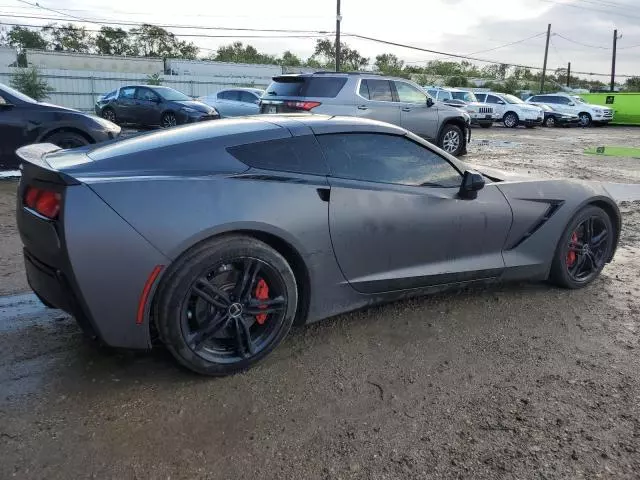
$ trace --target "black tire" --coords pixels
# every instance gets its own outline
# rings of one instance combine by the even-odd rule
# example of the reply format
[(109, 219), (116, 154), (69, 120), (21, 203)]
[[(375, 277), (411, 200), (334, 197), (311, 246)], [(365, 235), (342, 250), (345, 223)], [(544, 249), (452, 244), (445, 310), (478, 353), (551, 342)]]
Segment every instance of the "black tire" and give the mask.
[[(153, 314), (160, 338), (180, 364), (197, 373), (214, 376), (228, 375), (245, 370), (269, 354), (287, 335), (295, 318), (298, 299), (298, 288), (294, 274), (289, 264), (279, 253), (264, 243), (251, 237), (240, 235), (229, 235), (201, 243), (184, 254), (165, 275), (158, 290), (154, 303)], [(236, 317), (231, 316), (231, 307), (240, 303), (231, 303), (221, 309), (193, 293), (197, 285), (202, 286), (201, 279), (212, 282), (204, 285), (213, 286), (228, 294), (231, 302), (235, 302), (234, 293), (240, 282), (247, 284), (239, 291), (246, 291), (247, 302), (254, 302), (252, 308), (248, 303), (243, 305), (246, 310), (269, 307), (257, 305), (251, 289), (266, 277), (274, 289), (282, 294), (277, 299), (257, 301), (274, 301), (285, 298), (278, 312), (272, 313), (260, 323), (259, 315), (244, 314), (242, 307)], [(217, 277), (236, 274), (232, 267), (240, 263), (258, 264), (261, 271), (250, 276), (251, 266), (243, 272), (238, 272), (230, 287), (215, 282)], [(225, 324), (214, 333), (204, 332), (215, 324)], [(243, 324), (253, 323), (244, 329), (234, 322), (238, 317)], [(198, 311), (198, 302), (203, 302), (207, 309)], [(204, 327), (198, 321), (207, 316)], [(214, 300), (221, 301), (222, 297), (213, 294)], [(216, 321), (219, 314), (227, 320)], [(264, 338), (254, 334), (263, 331)], [(259, 350), (252, 351), (256, 345), (260, 346)], [(192, 343), (196, 336), (196, 347)]]
[(492, 127), (492, 124), (490, 123), (482, 123), (481, 122), (480, 127), (483, 128), (487, 129)]
[(75, 148), (85, 146), (92, 142), (84, 136), (76, 132), (66, 131), (61, 131), (53, 134), (45, 138), (45, 142), (51, 143), (60, 147), (60, 148), (67, 149)]
[(176, 116), (175, 113), (171, 112), (167, 112), (162, 115), (161, 122), (161, 127), (164, 128), (171, 128), (178, 125), (178, 121)]
[(554, 117), (550, 116), (544, 120), (543, 125), (546, 127), (553, 127), (557, 126), (557, 124)]
[(102, 118), (117, 124), (117, 117), (115, 111), (111, 108), (107, 107), (102, 110), (101, 114)]
[[(608, 214), (599, 207), (591, 205), (584, 208), (578, 212), (568, 224), (559, 241), (555, 252), (549, 278), (552, 283), (563, 288), (576, 289), (584, 287), (597, 278), (610, 256), (617, 233)], [(570, 257), (572, 250), (571, 246), (580, 241), (576, 233), (583, 223), (593, 218), (592, 231), (598, 227), (601, 235), (602, 229), (606, 229), (607, 235), (605, 236), (606, 244), (601, 246), (601, 250), (597, 250), (590, 246), (588, 250), (596, 263), (592, 263), (588, 256), (575, 253)], [(588, 261), (594, 269), (590, 274), (578, 280), (570, 271), (578, 267), (582, 257), (586, 257), (584, 261), (584, 266)]]
[(504, 115), (503, 120), (503, 122), (506, 128), (516, 128), (519, 124), (519, 119), (518, 115), (514, 112), (508, 112)]
[(465, 141), (463, 132), (461, 128), (454, 124), (448, 124), (443, 127), (438, 143), (438, 146), (449, 154), (456, 156), (460, 156), (464, 150), (465, 146)]
[(583, 127), (590, 127), (592, 124), (592, 118), (590, 114), (586, 112), (582, 112), (578, 115), (580, 119), (580, 125)]

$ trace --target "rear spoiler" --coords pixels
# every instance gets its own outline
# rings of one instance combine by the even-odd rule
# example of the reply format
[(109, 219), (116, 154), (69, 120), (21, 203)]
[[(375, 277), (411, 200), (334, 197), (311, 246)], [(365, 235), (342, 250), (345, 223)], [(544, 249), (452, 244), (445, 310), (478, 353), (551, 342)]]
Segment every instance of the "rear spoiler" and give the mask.
[(53, 168), (46, 160), (46, 156), (57, 151), (61, 150), (61, 148), (51, 143), (42, 143), (23, 146), (16, 151), (16, 155), (21, 159), (20, 169), (23, 177), (26, 177), (46, 182), (67, 185), (79, 184), (80, 182), (74, 178)]

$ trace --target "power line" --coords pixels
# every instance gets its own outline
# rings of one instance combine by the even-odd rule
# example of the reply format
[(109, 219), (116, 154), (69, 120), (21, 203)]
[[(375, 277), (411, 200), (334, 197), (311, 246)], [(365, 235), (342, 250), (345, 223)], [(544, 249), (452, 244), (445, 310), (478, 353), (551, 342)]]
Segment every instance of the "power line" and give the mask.
[(480, 53), (484, 53), (488, 52), (514, 45), (525, 42), (532, 39), (542, 36), (546, 34), (545, 32), (541, 32), (532, 36), (519, 40), (491, 48), (470, 53), (467, 55), (475, 55)]
[(574, 40), (563, 35), (558, 33), (554, 33), (554, 35), (572, 43), (580, 45), (585, 47), (598, 49), (609, 50), (610, 50), (610, 47), (599, 46), (595, 45), (588, 44), (578, 41)]
[(578, 5), (571, 3), (566, 3), (553, 0), (537, 0), (539, 1), (553, 4), (561, 6), (567, 7), (589, 11), (593, 11), (606, 14), (610, 14), (614, 15), (623, 16), (627, 18), (631, 18), (640, 19), (640, 16), (632, 15), (628, 13), (615, 11), (611, 10), (604, 10)]
[(42, 9), (56, 13), (60, 15), (64, 15), (64, 16), (88, 23), (94, 23), (89, 20), (76, 16), (59, 11), (40, 5), (37, 3), (33, 4), (24, 0), (16, 0), (19, 2), (30, 6), (35, 8)]
[(551, 38), (550, 37), (550, 42), (552, 46), (552, 47), (560, 59), (563, 63), (568, 63), (563, 57), (556, 46), (553, 41), (553, 34)]

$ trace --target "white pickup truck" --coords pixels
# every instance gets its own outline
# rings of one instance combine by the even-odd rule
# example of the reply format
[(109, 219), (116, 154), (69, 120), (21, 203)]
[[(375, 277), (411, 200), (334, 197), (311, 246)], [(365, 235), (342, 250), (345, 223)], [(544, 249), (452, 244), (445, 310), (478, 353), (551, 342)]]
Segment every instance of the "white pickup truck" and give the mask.
[(484, 128), (490, 128), (496, 120), (501, 119), (496, 116), (493, 106), (488, 104), (479, 102), (473, 92), (451, 88), (431, 87), (425, 87), (426, 92), (437, 101), (441, 102), (447, 105), (462, 109), (468, 113), (471, 119), (471, 123), (475, 125), (479, 125)]
[(613, 120), (614, 111), (610, 108), (598, 105), (588, 104), (578, 96), (565, 93), (558, 93), (556, 94), (545, 94), (535, 95), (527, 99), (526, 103), (538, 103), (550, 105), (555, 110), (563, 113), (579, 115), (580, 123), (583, 127), (588, 127), (593, 123), (602, 124), (606, 124)]

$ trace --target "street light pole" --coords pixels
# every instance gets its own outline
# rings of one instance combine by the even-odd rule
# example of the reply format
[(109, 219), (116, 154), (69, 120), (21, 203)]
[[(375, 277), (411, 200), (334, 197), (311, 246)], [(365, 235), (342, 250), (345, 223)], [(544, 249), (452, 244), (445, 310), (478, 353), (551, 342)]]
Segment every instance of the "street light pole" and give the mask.
[(336, 30), (335, 45), (335, 56), (336, 54), (335, 63), (335, 68), (336, 72), (340, 71), (341, 50), (340, 31), (342, 17), (341, 16), (341, 0), (337, 0)]

